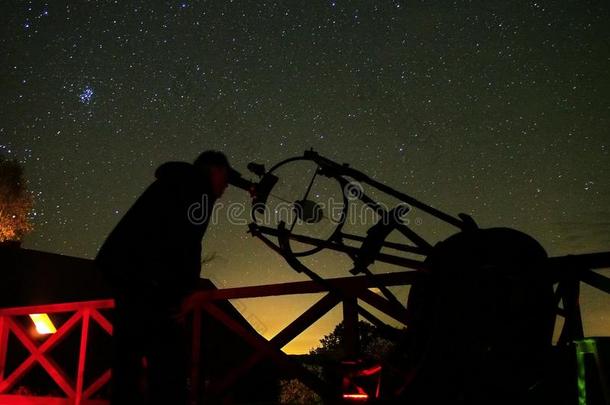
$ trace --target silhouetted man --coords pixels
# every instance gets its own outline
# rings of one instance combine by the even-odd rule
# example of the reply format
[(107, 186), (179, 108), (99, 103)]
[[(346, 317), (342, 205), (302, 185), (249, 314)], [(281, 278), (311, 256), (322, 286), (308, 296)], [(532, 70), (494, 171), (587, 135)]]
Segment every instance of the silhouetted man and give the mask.
[[(168, 162), (156, 169), (156, 179), (138, 199), (107, 238), (96, 258), (112, 285), (116, 302), (114, 331), (115, 353), (113, 368), (113, 404), (186, 404), (186, 340), (179, 318), (180, 302), (195, 288), (200, 275), (201, 242), (209, 222), (214, 203), (223, 193), (228, 183), (231, 169), (225, 155), (215, 151), (205, 151), (192, 164), (185, 162)], [(147, 387), (142, 386), (143, 380)]]

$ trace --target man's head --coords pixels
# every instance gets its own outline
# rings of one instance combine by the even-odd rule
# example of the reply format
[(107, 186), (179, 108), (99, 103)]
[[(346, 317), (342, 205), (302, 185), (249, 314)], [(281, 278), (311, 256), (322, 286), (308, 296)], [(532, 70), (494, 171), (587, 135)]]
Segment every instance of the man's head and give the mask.
[(198, 158), (194, 161), (193, 165), (204, 174), (205, 177), (209, 179), (213, 194), (215, 198), (220, 198), (228, 185), (230, 169), (230, 165), (226, 156), (222, 152), (210, 150), (200, 154)]

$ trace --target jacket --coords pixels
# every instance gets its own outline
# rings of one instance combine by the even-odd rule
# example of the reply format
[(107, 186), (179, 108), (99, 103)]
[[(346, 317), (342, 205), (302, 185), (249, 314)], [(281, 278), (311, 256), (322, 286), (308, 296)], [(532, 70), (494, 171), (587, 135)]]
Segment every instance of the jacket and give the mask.
[(215, 200), (211, 191), (210, 181), (191, 164), (184, 162), (166, 162), (155, 171), (156, 180), (141, 195), (108, 236), (96, 256), (96, 260), (117, 294), (152, 296), (160, 302), (175, 303), (188, 294), (195, 286), (199, 278), (201, 264), (202, 240), (210, 220)]

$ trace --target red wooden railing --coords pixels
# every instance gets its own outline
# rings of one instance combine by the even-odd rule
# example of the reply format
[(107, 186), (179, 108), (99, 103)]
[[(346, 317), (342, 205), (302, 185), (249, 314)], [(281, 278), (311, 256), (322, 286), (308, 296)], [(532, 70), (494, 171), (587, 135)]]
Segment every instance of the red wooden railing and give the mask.
[[(279, 368), (296, 377), (324, 398), (332, 398), (336, 392), (327, 384), (281, 350), (285, 346), (338, 304), (342, 303), (345, 332), (344, 346), (347, 354), (356, 354), (358, 346), (357, 324), (359, 315), (376, 325), (384, 325), (379, 319), (359, 303), (365, 303), (402, 324), (407, 325), (407, 308), (373, 292), (370, 288), (410, 285), (420, 274), (416, 270), (369, 276), (355, 276), (323, 280), (324, 283), (309, 281), (202, 291), (195, 293), (185, 301), (184, 310), (192, 314), (191, 404), (197, 404), (204, 398), (220, 398), (257, 364), (265, 359), (271, 359)], [(112, 336), (112, 324), (99, 310), (113, 308), (113, 300), (94, 301), (0, 309), (0, 404), (91, 405), (107, 404), (107, 401), (92, 398), (110, 381), (110, 369), (106, 370), (87, 386), (84, 380), (87, 361), (86, 355), (90, 328), (93, 321)], [(578, 286), (582, 281), (610, 294), (610, 280), (590, 270), (610, 267), (610, 253), (551, 258), (548, 264), (558, 269), (557, 301), (563, 301), (563, 307), (557, 313), (566, 318), (560, 343), (566, 344), (583, 336), (578, 299)], [(305, 294), (324, 293), (322, 297), (272, 338), (268, 340), (221, 309), (219, 302), (234, 299)], [(215, 319), (239, 336), (254, 349), (251, 355), (223, 376), (214, 379), (206, 388), (205, 393), (200, 392), (200, 365), (208, 360), (201, 357), (202, 319), (204, 315)], [(35, 397), (10, 394), (19, 382), (35, 364), (39, 364), (64, 393), (63, 397)], [(56, 331), (40, 344), (25, 330), (17, 318), (34, 313), (60, 313), (71, 313), (70, 317)], [(61, 367), (47, 353), (66, 337), (68, 333), (80, 326), (80, 343), (76, 379), (70, 379)], [(9, 335), (14, 335), (18, 342), (29, 352), (29, 356), (8, 374), (6, 368)]]
[[(205, 396), (221, 397), (243, 376), (260, 361), (269, 358), (279, 367), (299, 379), (323, 397), (331, 396), (331, 387), (281, 350), (285, 346), (339, 303), (343, 303), (343, 312), (347, 339), (345, 340), (348, 353), (355, 353), (357, 349), (357, 323), (359, 314), (375, 324), (380, 320), (358, 304), (358, 298), (402, 323), (406, 323), (406, 312), (404, 308), (395, 306), (384, 298), (370, 291), (369, 288), (380, 285), (390, 286), (410, 284), (416, 275), (415, 272), (403, 272), (370, 277), (347, 277), (328, 280), (327, 287), (311, 281), (278, 284), (204, 291), (198, 292), (185, 301), (184, 311), (192, 314), (191, 404), (198, 403), (201, 398), (199, 385), (200, 377), (200, 364), (207, 360), (201, 358), (201, 343), (202, 315), (210, 316), (238, 335), (254, 349), (253, 354), (226, 375), (212, 382)], [(0, 404), (99, 405), (108, 404), (107, 400), (91, 398), (109, 382), (111, 376), (109, 368), (88, 385), (83, 384), (87, 360), (86, 355), (91, 322), (95, 322), (112, 336), (112, 324), (99, 310), (114, 307), (113, 300), (94, 301), (21, 307), (0, 309)], [(307, 293), (326, 293), (323, 297), (272, 338), (268, 340), (225, 312), (218, 306), (218, 302), (233, 299), (303, 294)], [(61, 389), (64, 395), (60, 397), (41, 397), (11, 394), (14, 389), (37, 362)], [(40, 344), (24, 328), (17, 318), (34, 313), (61, 313), (70, 313), (70, 317), (56, 331)], [(80, 326), (80, 343), (76, 379), (70, 379), (61, 367), (47, 354), (71, 332)], [(6, 373), (6, 362), (9, 334), (13, 334), (21, 345), (29, 351), (29, 356), (10, 373)]]
[[(95, 394), (110, 381), (111, 373), (109, 368), (86, 386), (84, 381), (85, 369), (87, 365), (87, 349), (91, 323), (96, 322), (107, 334), (112, 335), (112, 324), (99, 310), (113, 308), (114, 304), (113, 300), (92, 301), (9, 308), (0, 308), (0, 404), (30, 404), (63, 405), (71, 404), (82, 405), (106, 405), (108, 401), (92, 399)], [(63, 397), (40, 397), (10, 394), (13, 390), (35, 364), (39, 364), (63, 392)], [(17, 321), (17, 317), (26, 316), (33, 313), (69, 313), (69, 318), (55, 332), (39, 344), (37, 339), (23, 327), (22, 322)], [(65, 373), (64, 368), (69, 365), (59, 365), (48, 355), (50, 351), (66, 338), (73, 331), (80, 327), (80, 341), (77, 365), (76, 379), (72, 379)], [(8, 351), (15, 348), (8, 348), (9, 335), (14, 336), (17, 340), (29, 353), (28, 357), (9, 373), (6, 369)]]
[[(324, 284), (313, 281), (309, 281), (202, 291), (193, 294), (185, 303), (184, 311), (193, 312), (193, 350), (191, 370), (191, 403), (197, 403), (201, 398), (199, 391), (199, 367), (207, 360), (200, 357), (201, 327), (201, 318), (204, 313), (219, 321), (239, 336), (253, 348), (254, 352), (226, 375), (213, 381), (207, 386), (205, 396), (215, 400), (227, 393), (234, 384), (258, 363), (265, 359), (270, 359), (282, 370), (298, 379), (323, 398), (336, 400), (336, 390), (282, 351), (284, 347), (319, 319), (339, 304), (342, 304), (345, 333), (344, 339), (345, 351), (349, 355), (356, 356), (358, 349), (358, 333), (357, 329), (358, 317), (362, 316), (373, 324), (383, 325), (378, 318), (357, 302), (362, 301), (406, 326), (407, 320), (407, 309), (371, 291), (370, 288), (409, 285), (419, 276), (415, 270), (369, 276), (345, 277), (325, 280)], [(320, 299), (272, 338), (268, 340), (248, 328), (230, 316), (217, 305), (218, 301), (247, 298), (305, 294), (325, 293)]]

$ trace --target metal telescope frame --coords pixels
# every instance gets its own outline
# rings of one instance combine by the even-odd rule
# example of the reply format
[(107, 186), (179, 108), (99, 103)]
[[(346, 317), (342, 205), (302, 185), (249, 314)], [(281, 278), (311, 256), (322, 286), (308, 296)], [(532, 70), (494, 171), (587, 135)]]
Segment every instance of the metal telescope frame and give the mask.
[[(401, 219), (413, 207), (459, 230), (477, 229), (477, 223), (467, 214), (452, 216), (372, 178), (347, 164), (340, 164), (309, 149), (301, 156), (285, 159), (266, 171), (262, 165), (252, 163), (247, 167), (261, 179), (256, 190), (251, 213), (252, 221), (249, 225), (249, 232), (283, 257), (293, 269), (332, 290), (326, 279), (305, 265), (299, 258), (328, 249), (346, 254), (353, 262), (352, 274), (374, 278), (369, 266), (375, 261), (399, 266), (414, 272), (413, 276), (422, 271), (426, 271), (425, 257), (431, 252), (433, 246)], [(278, 180), (275, 174), (280, 168), (297, 161), (312, 161), (317, 167), (309, 181), (301, 201), (307, 200), (317, 177), (322, 176), (336, 180), (343, 190), (343, 209), (332, 234), (326, 240), (294, 233), (293, 230), (297, 216), (290, 225), (280, 221), (276, 228), (259, 224), (256, 217), (266, 210), (265, 204)], [(578, 299), (581, 281), (610, 294), (610, 279), (592, 270), (610, 267), (610, 251), (590, 254), (561, 256), (549, 258), (538, 265), (550, 267), (556, 290), (557, 314), (566, 317), (558, 344), (567, 344), (584, 336)], [(342, 230), (350, 203), (357, 200), (371, 208), (377, 214), (378, 220), (363, 236), (347, 233)], [(364, 184), (401, 201), (396, 207), (388, 210), (357, 186)], [(386, 286), (376, 285), (387, 301), (386, 306), (396, 311), (404, 311), (405, 307)], [(409, 243), (399, 243), (386, 241), (387, 236), (395, 230), (406, 237)], [(382, 247), (420, 257), (421, 259), (409, 258), (381, 251)], [(376, 325), (384, 324), (364, 309), (359, 307), (359, 312)], [(311, 246), (309, 250), (294, 252), (291, 241)], [(358, 247), (345, 244), (345, 240), (361, 243)], [(276, 244), (271, 238), (277, 238)]]
[[(475, 222), (466, 213), (454, 217), (374, 179), (346, 164), (339, 164), (323, 156), (312, 150), (308, 150), (301, 156), (289, 158), (274, 165), (269, 171), (265, 171), (258, 165), (249, 165), (261, 179), (260, 183), (265, 185), (255, 199), (251, 213), (253, 221), (249, 225), (249, 232), (261, 240), (269, 247), (282, 256), (293, 269), (320, 283), (324, 283), (325, 279), (301, 262), (298, 258), (314, 254), (324, 249), (345, 253), (353, 262), (353, 268), (349, 271), (354, 275), (362, 274), (366, 276), (372, 276), (369, 266), (375, 261), (395, 265), (413, 270), (425, 270), (424, 261), (380, 251), (384, 248), (424, 257), (432, 250), (432, 244), (416, 232), (402, 218), (414, 207), (460, 230), (476, 228)], [(327, 239), (323, 239), (292, 233), (299, 216), (294, 216), (291, 224), (280, 222), (277, 229), (257, 223), (259, 214), (263, 212), (268, 197), (278, 179), (275, 174), (280, 168), (297, 161), (311, 161), (318, 166), (309, 181), (301, 201), (307, 200), (317, 177), (322, 176), (336, 180), (343, 191), (343, 208), (336, 223), (335, 229)], [(365, 236), (348, 233), (343, 230), (350, 202), (359, 201), (377, 214), (377, 222), (369, 228)], [(401, 201), (395, 208), (388, 209), (363, 191), (360, 184), (365, 184)], [(408, 243), (397, 243), (384, 240), (394, 229), (408, 239)], [(380, 285), (378, 290), (394, 305), (402, 305), (387, 287)], [(296, 241), (313, 247), (302, 252), (295, 252), (289, 241)], [(361, 243), (359, 247), (344, 244), (345, 240)], [(270, 237), (276, 237), (279, 243), (275, 243)]]

